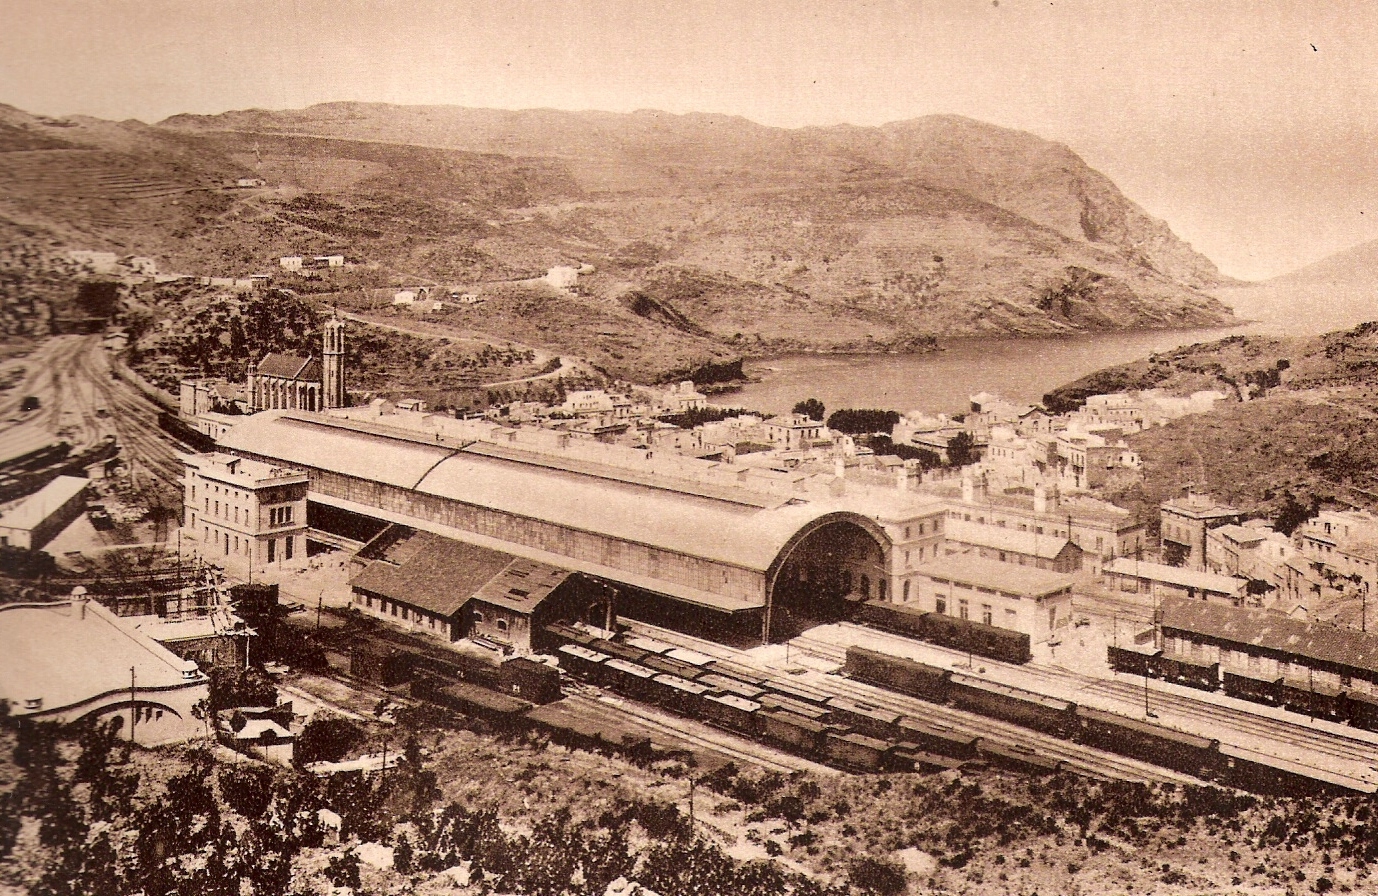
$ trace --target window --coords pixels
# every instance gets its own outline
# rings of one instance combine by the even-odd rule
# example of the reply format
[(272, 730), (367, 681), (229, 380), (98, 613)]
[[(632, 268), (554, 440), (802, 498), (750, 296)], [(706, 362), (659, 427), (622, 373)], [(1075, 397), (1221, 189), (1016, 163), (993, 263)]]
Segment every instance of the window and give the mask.
[(1017, 628), (1017, 614), (1015, 610), (1011, 608), (1007, 608), (1004, 612), (1005, 627), (1013, 629)]
[(863, 574), (860, 578), (860, 591), (863, 596), (869, 598), (870, 596), (870, 580), (868, 575)]
[(294, 538), (290, 536), (284, 539), (284, 559), (289, 560), (293, 559), (294, 547)]
[(908, 603), (910, 597), (910, 593), (911, 587), (910, 582), (907, 580), (903, 582), (902, 591), (902, 602)]
[(270, 525), (275, 526), (289, 525), (293, 522), (294, 512), (293, 506), (288, 505), (270, 509)]
[(884, 579), (880, 579), (877, 584), (878, 586), (878, 598), (883, 601), (887, 599), (887, 581)]
[(969, 609), (968, 600), (962, 597), (958, 602), (958, 615), (961, 620), (969, 620)]
[(937, 596), (935, 599), (935, 613), (946, 615), (947, 611), (947, 605), (945, 597), (941, 596)]
[(982, 604), (982, 622), (986, 625), (993, 625), (993, 617), (992, 606), (989, 604)]
[(941, 531), (941, 519), (934, 519), (934, 533)]
[(499, 619), (496, 623), (496, 627), (499, 631), (503, 632), (507, 632), (509, 627), (507, 620), (503, 619)]
[(904, 529), (904, 538), (908, 541), (911, 537), (911, 527), (907, 526)]

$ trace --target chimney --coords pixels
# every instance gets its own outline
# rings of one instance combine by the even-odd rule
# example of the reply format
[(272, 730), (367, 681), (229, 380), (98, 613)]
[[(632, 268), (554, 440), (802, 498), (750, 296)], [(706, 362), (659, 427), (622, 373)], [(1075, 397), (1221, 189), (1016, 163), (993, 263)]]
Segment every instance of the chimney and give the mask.
[(907, 468), (903, 466), (896, 467), (896, 489), (900, 492), (908, 492), (909, 476)]
[(1034, 487), (1033, 499), (1034, 503), (1034, 513), (1041, 515), (1046, 514), (1048, 510), (1047, 490), (1042, 483), (1038, 483)]

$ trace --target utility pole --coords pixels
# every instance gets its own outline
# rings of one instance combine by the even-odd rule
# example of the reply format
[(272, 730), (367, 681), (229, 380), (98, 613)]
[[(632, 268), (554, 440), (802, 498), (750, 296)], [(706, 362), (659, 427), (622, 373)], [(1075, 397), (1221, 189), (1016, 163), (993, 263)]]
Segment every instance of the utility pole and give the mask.
[(689, 817), (691, 832), (695, 829), (695, 794), (696, 780), (691, 774), (689, 780)]
[(130, 690), (130, 743), (132, 744), (135, 739), (135, 728), (137, 717), (136, 694), (136, 686), (135, 667), (131, 665), (130, 670), (131, 679)]
[(1146, 718), (1157, 718), (1157, 714), (1150, 709), (1149, 702), (1149, 686), (1148, 663), (1144, 663), (1144, 709)]

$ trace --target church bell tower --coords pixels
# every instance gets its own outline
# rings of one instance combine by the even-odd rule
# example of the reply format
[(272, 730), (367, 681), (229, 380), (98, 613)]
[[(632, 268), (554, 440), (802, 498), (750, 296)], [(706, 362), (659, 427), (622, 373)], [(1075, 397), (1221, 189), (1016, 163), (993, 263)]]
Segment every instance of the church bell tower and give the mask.
[(345, 347), (345, 323), (337, 316), (333, 315), (324, 323), (322, 365), (323, 405), (325, 409), (339, 408), (347, 406), (344, 365)]

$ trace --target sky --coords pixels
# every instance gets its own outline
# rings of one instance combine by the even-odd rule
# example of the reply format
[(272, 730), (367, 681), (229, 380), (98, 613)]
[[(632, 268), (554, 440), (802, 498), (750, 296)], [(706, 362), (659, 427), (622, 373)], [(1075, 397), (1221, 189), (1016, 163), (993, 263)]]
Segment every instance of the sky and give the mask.
[(174, 113), (293, 108), (337, 99), (489, 107), (726, 112), (774, 126), (877, 124), (938, 113), (963, 115), (1064, 142), (1231, 275), (1254, 280), (1285, 273), (1378, 234), (1378, 52), (1378, 4), (1340, 0), (1241, 2), (1230, 0), (961, 0), (542, 0), (0, 0), (0, 101), (39, 114), (157, 121)]

